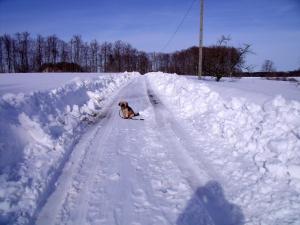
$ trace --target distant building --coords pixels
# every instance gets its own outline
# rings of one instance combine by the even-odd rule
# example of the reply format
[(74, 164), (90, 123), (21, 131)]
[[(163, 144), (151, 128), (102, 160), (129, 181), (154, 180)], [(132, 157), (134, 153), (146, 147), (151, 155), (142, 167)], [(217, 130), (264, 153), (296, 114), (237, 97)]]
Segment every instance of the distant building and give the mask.
[(54, 63), (56, 64), (51, 63), (47, 63), (42, 65), (39, 70), (41, 72), (48, 72), (46, 73), (53, 72), (83, 72), (83, 70), (80, 65), (73, 63), (63, 62), (59, 62), (61, 63)]

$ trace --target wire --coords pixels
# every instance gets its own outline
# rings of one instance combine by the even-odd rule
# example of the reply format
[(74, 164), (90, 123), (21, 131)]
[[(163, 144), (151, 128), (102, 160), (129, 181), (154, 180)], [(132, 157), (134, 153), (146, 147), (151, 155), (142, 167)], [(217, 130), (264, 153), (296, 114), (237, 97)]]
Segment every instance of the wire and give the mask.
[(190, 7), (188, 9), (184, 15), (181, 21), (174, 32), (171, 36), (169, 40), (168, 40), (164, 46), (160, 51), (160, 52), (164, 51), (167, 46), (168, 48), (168, 46), (171, 42), (179, 30), (180, 28), (183, 24), (186, 18), (190, 12), (196, 0), (192, 0)]

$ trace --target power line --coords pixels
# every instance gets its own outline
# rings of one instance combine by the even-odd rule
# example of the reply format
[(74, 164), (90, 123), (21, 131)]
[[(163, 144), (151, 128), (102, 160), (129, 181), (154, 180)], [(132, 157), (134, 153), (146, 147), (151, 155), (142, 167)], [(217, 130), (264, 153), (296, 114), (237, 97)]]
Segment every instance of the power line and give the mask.
[(196, 0), (192, 0), (192, 1), (189, 8), (188, 9), (184, 15), (181, 21), (174, 32), (171, 36), (169, 40), (168, 40), (164, 46), (160, 51), (161, 52), (165, 50), (165, 49), (171, 42), (177, 33), (184, 22), (186, 18), (190, 12)]

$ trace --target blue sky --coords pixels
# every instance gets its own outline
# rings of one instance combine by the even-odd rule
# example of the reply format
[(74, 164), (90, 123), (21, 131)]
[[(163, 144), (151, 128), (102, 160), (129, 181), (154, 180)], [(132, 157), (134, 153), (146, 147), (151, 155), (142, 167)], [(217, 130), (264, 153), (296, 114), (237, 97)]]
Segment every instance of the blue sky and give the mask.
[[(157, 51), (161, 50), (172, 34), (188, 8), (192, 0), (109, 0), (87, 0), (83, 1), (75, 0), (0, 0), (0, 34), (7, 33), (12, 34), (23, 31), (28, 31), (34, 36), (38, 34), (47, 35), (54, 34), (67, 41), (75, 34), (80, 34), (84, 40), (89, 41), (95, 39), (102, 41), (111, 41), (120, 40), (127, 41), (140, 50), (151, 51)], [(231, 44), (239, 46), (245, 43), (251, 44), (255, 54), (248, 56), (247, 63), (255, 66), (255, 70), (260, 70), (262, 64), (265, 59), (270, 59), (274, 61), (277, 70), (292, 70), (300, 67), (300, 0), (205, 0), (205, 17), (204, 44), (208, 46), (216, 43), (222, 35), (230, 35), (232, 39)], [(199, 0), (196, 0), (192, 10), (170, 45), (164, 51), (169, 52), (198, 44), (199, 28)]]

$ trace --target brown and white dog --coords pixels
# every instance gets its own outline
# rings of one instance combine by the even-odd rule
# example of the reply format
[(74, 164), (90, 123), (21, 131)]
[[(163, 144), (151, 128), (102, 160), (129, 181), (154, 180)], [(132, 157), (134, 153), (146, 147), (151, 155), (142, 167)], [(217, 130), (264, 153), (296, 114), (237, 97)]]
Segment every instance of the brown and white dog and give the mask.
[(139, 113), (135, 113), (132, 108), (128, 105), (128, 102), (124, 101), (120, 101), (118, 105), (121, 107), (121, 111), (123, 115), (122, 119), (123, 118), (126, 119), (131, 119), (136, 116), (139, 116)]

